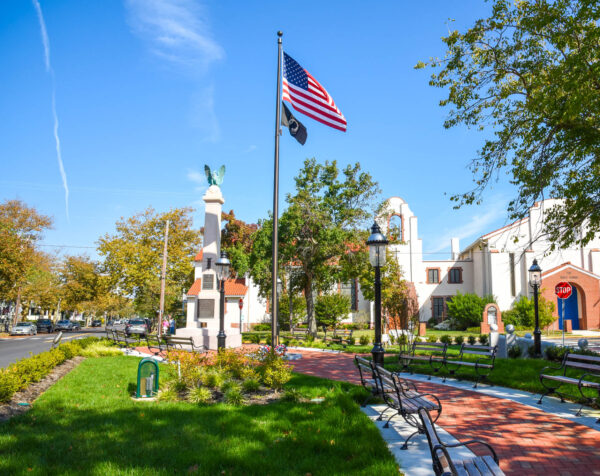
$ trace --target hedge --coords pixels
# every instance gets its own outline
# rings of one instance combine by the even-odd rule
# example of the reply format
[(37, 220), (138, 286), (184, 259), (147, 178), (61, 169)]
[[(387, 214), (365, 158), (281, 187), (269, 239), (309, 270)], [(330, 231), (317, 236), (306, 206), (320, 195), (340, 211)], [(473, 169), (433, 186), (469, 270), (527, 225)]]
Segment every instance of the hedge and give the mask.
[(62, 344), (56, 348), (21, 360), (15, 363), (11, 364), (5, 369), (0, 369), (0, 402), (4, 403), (9, 402), (15, 393), (28, 387), (31, 383), (38, 382), (48, 375), (53, 368), (74, 357), (81, 354), (81, 350), (87, 347), (92, 343), (99, 340), (94, 337), (89, 337), (72, 341), (68, 343)]

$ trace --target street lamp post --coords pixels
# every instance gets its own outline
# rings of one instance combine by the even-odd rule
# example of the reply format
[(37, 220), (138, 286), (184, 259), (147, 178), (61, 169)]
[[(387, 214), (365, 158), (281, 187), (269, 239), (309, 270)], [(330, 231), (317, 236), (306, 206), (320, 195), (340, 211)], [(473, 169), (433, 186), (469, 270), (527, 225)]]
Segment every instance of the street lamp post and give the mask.
[(375, 339), (374, 346), (372, 350), (373, 361), (377, 365), (383, 366), (384, 358), (384, 351), (381, 342), (381, 267), (385, 265), (386, 257), (386, 249), (389, 242), (382, 233), (376, 221), (371, 228), (371, 234), (366, 243), (369, 248), (369, 259), (371, 264), (375, 270), (375, 280), (374, 284), (375, 300)]
[(221, 250), (221, 254), (215, 263), (217, 275), (220, 283), (220, 304), (219, 327), (219, 331), (217, 338), (218, 349), (225, 349), (226, 335), (224, 329), (225, 292), (225, 282), (229, 276), (230, 270), (230, 263), (225, 252)]
[(534, 313), (535, 319), (534, 342), (534, 348), (536, 357), (541, 357), (541, 331), (539, 325), (539, 306), (538, 295), (542, 279), (541, 277), (542, 271), (536, 260), (538, 259), (534, 259), (532, 265), (529, 269), (529, 282), (534, 292)]
[[(277, 340), (272, 343), (273, 347), (274, 347), (279, 344), (279, 335), (280, 331), (279, 316), (279, 303), (277, 303), (277, 306), (278, 314), (276, 317), (276, 339)], [(277, 278), (277, 293), (278, 297), (282, 297), (283, 285), (282, 280), (279, 278)]]

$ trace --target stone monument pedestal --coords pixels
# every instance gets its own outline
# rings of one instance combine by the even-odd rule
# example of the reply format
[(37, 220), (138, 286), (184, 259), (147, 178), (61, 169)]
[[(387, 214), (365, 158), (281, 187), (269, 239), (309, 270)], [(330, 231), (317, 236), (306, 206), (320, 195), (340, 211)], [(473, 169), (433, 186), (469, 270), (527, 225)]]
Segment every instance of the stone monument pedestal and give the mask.
[[(188, 327), (184, 328), (176, 329), (176, 336), (189, 337), (193, 338), (195, 345), (205, 345), (210, 350), (218, 350), (218, 343), (217, 339), (218, 331), (207, 328), (193, 328)], [(234, 348), (242, 345), (242, 337), (240, 333), (226, 333), (226, 348)]]

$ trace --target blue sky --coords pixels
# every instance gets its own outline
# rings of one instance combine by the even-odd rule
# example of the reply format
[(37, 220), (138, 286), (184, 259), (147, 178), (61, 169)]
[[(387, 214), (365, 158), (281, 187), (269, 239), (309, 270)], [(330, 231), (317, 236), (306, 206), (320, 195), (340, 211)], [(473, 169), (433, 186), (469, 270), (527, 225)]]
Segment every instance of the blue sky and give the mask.
[[(358, 161), (379, 183), (384, 196), (402, 196), (419, 218), (419, 231), (430, 258), (447, 257), (450, 236), (459, 236), (463, 248), (479, 235), (506, 224), (506, 204), (513, 189), (502, 182), (489, 191), (482, 206), (453, 211), (448, 195), (470, 189), (472, 181), (467, 165), (484, 139), (481, 133), (464, 129), (445, 130), (442, 125), (447, 112), (437, 105), (444, 92), (428, 87), (429, 71), (412, 69), (418, 61), (445, 54), (441, 37), (451, 28), (463, 29), (488, 12), (489, 4), (479, 0), (432, 0), (425, 2), (306, 1), (301, 4), (280, 1), (110, 0), (3, 0), (0, 4), (0, 120), (1, 200), (19, 198), (54, 218), (54, 229), (45, 234), (44, 245), (66, 245), (62, 252), (95, 254), (95, 243), (100, 235), (113, 232), (116, 221), (152, 206), (160, 211), (183, 206), (197, 207), (195, 226), (202, 226), (202, 196), (206, 188), (203, 165), (228, 167), (222, 189), (226, 210), (233, 209), (238, 217), (251, 223), (266, 216), (272, 205), (276, 60), (276, 30), (283, 30), (284, 49), (326, 88), (349, 123), (345, 134), (298, 115), (309, 131), (304, 148), (283, 131), (280, 168), (281, 206), (305, 157), (338, 161), (341, 166)], [(61, 175), (56, 140), (65, 172)], [(38, 4), (45, 26), (45, 36), (38, 15)], [(65, 182), (69, 192), (67, 214)]]

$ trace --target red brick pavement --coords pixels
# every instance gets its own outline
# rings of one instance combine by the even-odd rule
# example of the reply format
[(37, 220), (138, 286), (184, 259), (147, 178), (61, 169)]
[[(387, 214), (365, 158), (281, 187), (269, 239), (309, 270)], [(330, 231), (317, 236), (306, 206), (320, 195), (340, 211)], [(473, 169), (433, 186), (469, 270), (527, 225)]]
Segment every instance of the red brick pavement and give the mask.
[[(507, 475), (527, 476), (532, 475), (559, 476), (600, 475), (600, 432), (590, 428), (531, 407), (508, 400), (434, 383), (419, 383), (418, 388), (434, 394), (442, 401), (443, 409), (438, 424), (459, 440), (481, 439), (492, 445), (500, 458), (500, 466)], [(353, 363), (353, 356), (349, 354), (337, 354), (291, 350), (302, 354), (302, 359), (293, 362), (294, 371), (321, 377), (358, 383), (358, 373)], [(472, 450), (478, 452), (475, 445)]]

